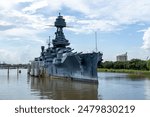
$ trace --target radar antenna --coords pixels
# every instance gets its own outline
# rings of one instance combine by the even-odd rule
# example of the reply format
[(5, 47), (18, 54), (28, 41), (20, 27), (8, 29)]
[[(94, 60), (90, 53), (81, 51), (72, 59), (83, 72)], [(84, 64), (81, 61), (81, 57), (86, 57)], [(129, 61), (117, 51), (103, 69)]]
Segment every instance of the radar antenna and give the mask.
[(97, 32), (95, 30), (95, 49), (97, 53)]
[(51, 44), (50, 35), (49, 37), (48, 44), (48, 48), (50, 48), (50, 42)]

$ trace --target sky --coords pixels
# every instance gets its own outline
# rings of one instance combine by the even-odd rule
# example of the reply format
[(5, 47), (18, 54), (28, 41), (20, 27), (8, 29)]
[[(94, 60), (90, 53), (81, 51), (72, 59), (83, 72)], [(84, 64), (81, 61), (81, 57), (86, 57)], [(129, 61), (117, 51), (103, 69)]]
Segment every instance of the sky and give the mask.
[(47, 46), (48, 37), (51, 36), (51, 40), (54, 39), (56, 28), (47, 26), (48, 25), (53, 25), (58, 14), (61, 13), (65, 19), (67, 24), (69, 27), (64, 29), (65, 37), (69, 40), (71, 48), (74, 48), (74, 51), (81, 52), (91, 52), (96, 51), (95, 36), (95, 31), (97, 34), (97, 47), (98, 51), (103, 52), (103, 61), (115, 61), (117, 55), (123, 54), (127, 52), (129, 60), (136, 58), (146, 60), (149, 58), (150, 54), (150, 0), (85, 0), (1, 0), (0, 7), (0, 62), (13, 63), (17, 64), (22, 63), (27, 63), (32, 60), (36, 57), (40, 56), (41, 46)]

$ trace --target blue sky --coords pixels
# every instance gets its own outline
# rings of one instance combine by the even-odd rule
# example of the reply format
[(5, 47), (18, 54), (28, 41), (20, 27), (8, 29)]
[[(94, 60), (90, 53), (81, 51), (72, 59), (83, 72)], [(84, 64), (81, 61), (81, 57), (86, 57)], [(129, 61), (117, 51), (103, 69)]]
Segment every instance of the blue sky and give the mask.
[(3, 62), (4, 61), (8, 63), (26, 63), (31, 60), (40, 55), (40, 46), (45, 45), (46, 47), (49, 34), (53, 40), (56, 29), (52, 27), (47, 27), (46, 25), (53, 24), (60, 11), (66, 20), (68, 26), (72, 26), (73, 27), (64, 29), (65, 34), (66, 38), (70, 41), (71, 45), (70, 46), (76, 51), (81, 52), (90, 52), (95, 51), (95, 37), (94, 32), (97, 31), (97, 43), (99, 51), (103, 52), (103, 57), (104, 61), (109, 60), (115, 61), (117, 55), (122, 54), (128, 52), (128, 59), (137, 58), (145, 60), (150, 54), (150, 0), (127, 0), (123, 1), (119, 0), (1, 0), (0, 9), (0, 61)]

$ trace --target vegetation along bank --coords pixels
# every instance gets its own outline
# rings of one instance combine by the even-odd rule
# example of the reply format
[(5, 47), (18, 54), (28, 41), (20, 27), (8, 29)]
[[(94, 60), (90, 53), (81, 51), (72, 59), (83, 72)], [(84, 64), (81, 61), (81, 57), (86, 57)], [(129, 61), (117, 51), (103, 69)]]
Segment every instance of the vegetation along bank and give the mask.
[(108, 61), (102, 62), (102, 63), (98, 65), (98, 71), (103, 72), (112, 72), (125, 73), (129, 73), (130, 76), (146, 77), (150, 78), (150, 60), (144, 60), (136, 59), (132, 59), (129, 61), (118, 61), (112, 62), (114, 61)]

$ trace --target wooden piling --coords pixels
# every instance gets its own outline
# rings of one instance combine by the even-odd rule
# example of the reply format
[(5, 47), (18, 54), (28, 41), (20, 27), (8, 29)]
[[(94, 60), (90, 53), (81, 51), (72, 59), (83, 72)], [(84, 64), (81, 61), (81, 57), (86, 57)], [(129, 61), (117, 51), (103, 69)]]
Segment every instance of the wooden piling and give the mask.
[(8, 70), (7, 74), (9, 75), (9, 67), (8, 65)]

